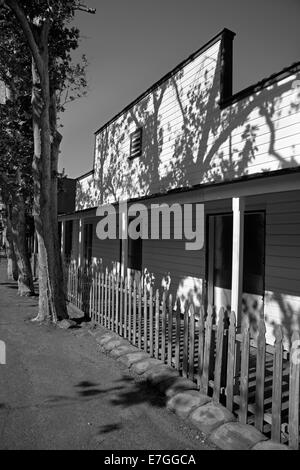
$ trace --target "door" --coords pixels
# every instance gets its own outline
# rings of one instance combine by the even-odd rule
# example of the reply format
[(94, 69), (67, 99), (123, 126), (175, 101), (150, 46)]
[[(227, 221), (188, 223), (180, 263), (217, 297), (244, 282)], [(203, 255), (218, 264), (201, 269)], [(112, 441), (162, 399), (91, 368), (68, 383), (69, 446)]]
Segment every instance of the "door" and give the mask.
[[(244, 227), (244, 253), (242, 311), (242, 315), (248, 315), (250, 321), (251, 329), (256, 331), (259, 318), (263, 315), (264, 285), (265, 245), (265, 214), (262, 210), (258, 212), (245, 212)], [(231, 305), (232, 250), (233, 230), (233, 218), (232, 213), (228, 214), (208, 215), (208, 261), (207, 284), (207, 299), (209, 304), (215, 305), (217, 313), (222, 306), (230, 312)]]

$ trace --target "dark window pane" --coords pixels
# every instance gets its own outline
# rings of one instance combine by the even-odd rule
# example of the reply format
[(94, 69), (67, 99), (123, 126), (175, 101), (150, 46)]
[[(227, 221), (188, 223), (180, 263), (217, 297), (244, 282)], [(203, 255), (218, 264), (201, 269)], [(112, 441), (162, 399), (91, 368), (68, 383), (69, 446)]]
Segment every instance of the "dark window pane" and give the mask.
[(70, 257), (72, 249), (72, 244), (73, 226), (73, 222), (71, 219), (70, 221), (66, 221), (65, 227), (66, 231), (65, 236), (65, 253), (66, 257)]
[(92, 258), (92, 248), (93, 228), (93, 224), (85, 224), (84, 229), (84, 255), (86, 261), (87, 259), (88, 263), (90, 263)]
[(142, 270), (142, 240), (143, 239), (139, 238), (136, 240), (134, 240), (129, 237), (128, 240), (128, 268), (140, 271)]
[[(264, 268), (265, 246), (265, 216), (263, 212), (245, 213), (244, 226), (244, 250), (243, 283), (243, 292), (248, 293), (262, 295), (264, 294)], [(233, 219), (232, 215), (220, 215), (214, 216), (214, 228), (215, 232), (214, 251), (214, 286), (222, 288), (231, 290), (232, 264), (232, 255)]]
[(214, 272), (215, 286), (220, 288), (231, 289), (232, 258), (232, 243), (233, 229), (232, 231), (233, 220), (232, 215), (221, 215), (219, 216), (215, 216), (215, 267)]
[(264, 295), (264, 269), (265, 247), (265, 226), (264, 213), (260, 212), (260, 213), (252, 213), (245, 214), (244, 231), (244, 267), (243, 290), (244, 292), (261, 295)]

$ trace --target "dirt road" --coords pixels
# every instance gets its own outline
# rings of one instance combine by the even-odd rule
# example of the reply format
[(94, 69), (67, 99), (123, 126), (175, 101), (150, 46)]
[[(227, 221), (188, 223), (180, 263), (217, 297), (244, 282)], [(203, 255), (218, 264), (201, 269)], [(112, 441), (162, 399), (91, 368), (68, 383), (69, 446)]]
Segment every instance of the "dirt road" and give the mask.
[(5, 273), (5, 263), (2, 258), (0, 266), (0, 340), (5, 341), (7, 350), (7, 365), (0, 365), (0, 449), (127, 449), (151, 449), (188, 450), (209, 448), (197, 431), (180, 420), (165, 409), (162, 397), (142, 383), (135, 380), (133, 376), (116, 361), (97, 351), (94, 340), (85, 328), (70, 330), (62, 330), (49, 326), (33, 324), (30, 320), (37, 311), (37, 298), (19, 298), (14, 283), (7, 283)]

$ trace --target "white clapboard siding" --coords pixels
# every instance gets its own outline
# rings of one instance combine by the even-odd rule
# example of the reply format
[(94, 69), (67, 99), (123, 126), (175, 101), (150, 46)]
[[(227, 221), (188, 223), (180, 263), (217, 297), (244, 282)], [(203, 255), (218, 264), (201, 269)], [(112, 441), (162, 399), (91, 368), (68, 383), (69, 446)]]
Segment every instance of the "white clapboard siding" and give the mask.
[[(112, 203), (119, 199), (127, 199), (140, 197), (183, 186), (224, 180), (228, 181), (247, 175), (273, 171), (300, 165), (300, 90), (293, 86), (295, 80), (300, 78), (296, 75), (291, 75), (246, 97), (222, 110), (217, 106), (220, 95), (220, 41), (218, 41), (175, 74), (121, 115), (106, 128), (96, 135), (94, 174), (79, 180), (77, 194), (77, 210), (96, 206), (101, 203)], [(130, 135), (138, 126), (143, 126), (143, 147), (141, 157), (132, 160), (128, 159), (130, 148)], [(189, 146), (185, 147), (184, 135), (185, 131), (189, 132)], [(155, 99), (161, 101), (158, 109), (154, 108)], [(158, 148), (153, 143), (155, 134), (157, 138)]]
[[(96, 231), (96, 226), (100, 219), (96, 217), (92, 219), (93, 221), (93, 238), (92, 255), (94, 260), (100, 261), (103, 269), (107, 268), (110, 270), (114, 269), (120, 262), (121, 253), (120, 252), (120, 242), (119, 238), (115, 239), (108, 239), (102, 240), (98, 238)], [(118, 216), (116, 222), (116, 230), (119, 230)], [(117, 236), (118, 238), (118, 231)]]
[(196, 252), (186, 251), (184, 245), (184, 241), (164, 240), (143, 240), (143, 269), (150, 273), (154, 282), (152, 286), (156, 289), (168, 288), (174, 299), (178, 297), (187, 299), (192, 294), (194, 297), (195, 303), (200, 305), (203, 293), (203, 284), (205, 265), (204, 249)]
[[(221, 41), (217, 42), (186, 65), (173, 77), (168, 79), (159, 88), (143, 98), (128, 111), (122, 114), (105, 129), (96, 135), (95, 156), (94, 168), (95, 172), (93, 176), (88, 176), (78, 181), (76, 210), (81, 210), (97, 206), (100, 202), (107, 203), (114, 202), (118, 199), (137, 197), (160, 191), (160, 178), (168, 176), (170, 163), (173, 157), (176, 140), (182, 134), (183, 116), (183, 109), (193, 106), (190, 92), (202, 97), (202, 120), (210, 118), (205, 116), (205, 109), (210, 96), (210, 91), (213, 87), (217, 87), (215, 101), (219, 93), (220, 70), (219, 57)], [(137, 126), (143, 126), (143, 156), (132, 161), (128, 160), (130, 148), (130, 135)], [(154, 156), (156, 160), (155, 164), (158, 175), (157, 181), (153, 181), (152, 174), (141, 175), (144, 160), (147, 167), (148, 160)], [(153, 139), (153, 118), (155, 130), (158, 136), (163, 134), (163, 142), (160, 142), (160, 154), (156, 158), (155, 151), (151, 146)], [(154, 98), (159, 99), (161, 94), (162, 99), (155, 115)], [(175, 81), (180, 98), (180, 104), (174, 85)], [(194, 106), (195, 116), (197, 112)], [(103, 174), (103, 178), (98, 177)]]
[[(188, 240), (143, 240), (142, 251), (142, 258), (143, 270), (150, 274), (154, 282), (154, 289), (168, 287), (174, 299), (180, 298), (183, 306), (183, 302), (188, 298), (193, 298), (195, 305), (199, 305), (203, 299), (205, 274), (206, 270), (205, 262), (205, 246), (200, 250), (186, 250), (185, 243)], [(231, 207), (230, 200), (220, 200), (206, 203), (205, 208), (206, 213), (212, 213), (229, 212)], [(177, 203), (181, 203), (181, 199), (180, 195), (175, 195), (172, 200), (172, 204)], [(163, 201), (153, 200), (154, 203), (161, 203)]]
[(300, 190), (272, 195), (268, 195), (266, 198), (266, 254), (265, 277), (265, 304), (264, 309), (266, 320), (268, 341), (272, 343), (274, 340), (274, 324), (283, 324), (286, 337), (291, 336), (291, 331), (300, 321), (300, 204)]

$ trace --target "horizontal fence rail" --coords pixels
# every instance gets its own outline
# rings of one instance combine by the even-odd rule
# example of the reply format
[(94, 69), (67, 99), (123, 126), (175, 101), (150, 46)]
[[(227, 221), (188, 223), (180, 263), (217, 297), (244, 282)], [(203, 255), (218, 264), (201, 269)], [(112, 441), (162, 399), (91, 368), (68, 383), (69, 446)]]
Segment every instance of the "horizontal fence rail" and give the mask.
[(237, 415), (240, 422), (251, 424), (277, 442), (287, 443), (291, 449), (299, 449), (299, 383), (300, 371), (299, 332), (294, 332), (289, 353), (284, 350), (284, 340), (282, 326), (277, 326), (275, 332), (275, 344), (271, 347), (266, 344), (266, 327), (263, 318), (258, 323), (255, 339), (252, 335), (248, 320), (244, 321), (242, 333), (237, 327), (237, 319), (235, 313), (222, 310), (216, 312), (213, 306), (197, 307), (187, 301), (183, 310), (181, 301), (173, 298), (166, 290), (160, 292), (129, 277), (124, 278), (107, 270), (103, 272), (91, 267), (79, 267), (72, 261), (66, 268), (67, 289), (69, 302), (75, 305), (95, 322), (117, 333), (152, 356), (177, 369), (183, 376), (197, 383), (200, 391), (211, 396), (213, 401), (222, 404)]

